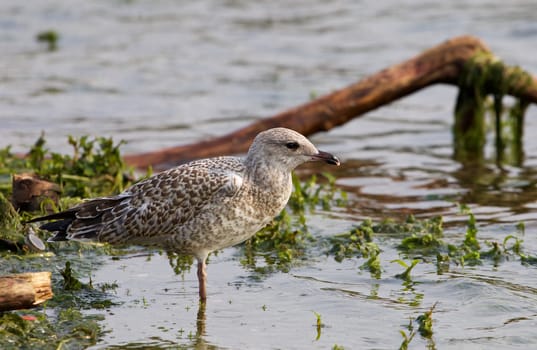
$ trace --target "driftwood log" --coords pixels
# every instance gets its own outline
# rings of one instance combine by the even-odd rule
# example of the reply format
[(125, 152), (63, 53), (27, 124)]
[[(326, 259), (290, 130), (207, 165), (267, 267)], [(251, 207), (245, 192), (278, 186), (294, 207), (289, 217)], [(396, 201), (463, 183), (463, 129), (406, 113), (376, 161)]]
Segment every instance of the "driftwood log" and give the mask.
[(53, 211), (51, 204), (57, 205), (61, 191), (60, 186), (52, 182), (40, 179), (39, 177), (33, 174), (13, 174), (12, 185), (13, 191), (11, 201), (14, 208), (21, 211), (35, 211), (40, 209), (43, 201), (53, 201), (45, 206), (46, 211)]
[(0, 276), (0, 311), (4, 311), (20, 309), (26, 309), (36, 307), (52, 297), (53, 295), (51, 287), (51, 272), (37, 272), (35, 273), (26, 273)]
[[(479, 39), (467, 35), (449, 40), (406, 61), (380, 71), (356, 83), (307, 103), (271, 117), (262, 119), (229, 134), (197, 143), (179, 146), (146, 153), (127, 155), (124, 158), (127, 164), (140, 168), (151, 166), (160, 168), (186, 162), (190, 160), (212, 156), (244, 153), (257, 133), (266, 129), (279, 126), (291, 128), (305, 135), (310, 135), (316, 132), (328, 130), (363, 114), (428, 86), (439, 83), (456, 85), (466, 63), (479, 52), (490, 53), (488, 47)], [(537, 103), (537, 78), (531, 77), (529, 82), (522, 87), (518, 82), (508, 87), (507, 94), (520, 98), (531, 103)]]

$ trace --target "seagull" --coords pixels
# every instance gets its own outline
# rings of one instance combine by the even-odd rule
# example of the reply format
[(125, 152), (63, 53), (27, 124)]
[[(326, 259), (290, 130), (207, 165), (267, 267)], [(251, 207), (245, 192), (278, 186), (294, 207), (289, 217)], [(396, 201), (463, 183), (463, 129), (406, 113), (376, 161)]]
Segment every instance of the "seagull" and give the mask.
[(196, 258), (200, 302), (207, 301), (206, 279), (206, 259), (211, 252), (238, 244), (248, 239), (274, 219), (286, 206), (292, 191), (292, 172), (297, 166), (310, 161), (322, 161), (334, 165), (340, 165), (339, 159), (332, 154), (318, 150), (306, 137), (295, 131), (285, 128), (273, 128), (259, 133), (255, 138), (245, 157), (222, 156), (193, 161), (156, 174), (131, 186), (118, 195), (90, 199), (64, 211), (30, 220), (29, 222), (49, 221), (40, 228), (55, 233), (49, 240), (53, 242), (71, 240), (104, 242), (114, 245), (137, 245), (162, 248), (181, 254), (191, 255)]

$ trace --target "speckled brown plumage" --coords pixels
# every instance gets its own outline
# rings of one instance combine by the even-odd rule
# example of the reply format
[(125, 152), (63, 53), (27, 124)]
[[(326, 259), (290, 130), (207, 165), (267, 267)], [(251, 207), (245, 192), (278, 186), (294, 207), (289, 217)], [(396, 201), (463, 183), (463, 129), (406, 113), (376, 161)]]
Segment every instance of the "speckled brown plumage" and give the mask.
[(255, 138), (246, 157), (221, 157), (199, 160), (173, 168), (155, 175), (132, 186), (119, 195), (88, 200), (66, 211), (36, 219), (31, 221), (59, 219), (45, 224), (41, 228), (57, 233), (51, 240), (92, 240), (114, 244), (130, 244), (160, 247), (180, 253), (194, 255), (198, 261), (198, 276), (200, 280), (200, 298), (205, 301), (205, 259), (210, 252), (237, 244), (247, 239), (272, 220), (286, 205), (292, 190), (291, 172), (296, 166), (311, 160), (322, 160), (332, 164), (340, 164), (336, 157), (319, 151), (301, 134), (285, 128), (274, 128), (261, 133)]

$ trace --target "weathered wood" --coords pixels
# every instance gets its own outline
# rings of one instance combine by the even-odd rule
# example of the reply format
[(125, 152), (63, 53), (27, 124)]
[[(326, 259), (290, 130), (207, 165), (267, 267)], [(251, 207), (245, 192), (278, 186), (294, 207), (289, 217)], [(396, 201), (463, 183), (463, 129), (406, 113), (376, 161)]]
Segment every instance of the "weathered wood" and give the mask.
[(0, 311), (6, 311), (11, 310), (33, 308), (53, 297), (51, 286), (51, 272), (37, 272), (35, 273), (26, 273), (0, 276)]
[[(33, 211), (40, 210), (41, 205), (44, 200), (48, 200), (57, 205), (59, 200), (60, 188), (57, 184), (41, 179), (35, 175), (30, 174), (13, 175), (12, 185), (13, 191), (11, 201), (13, 206), (16, 210), (27, 211)], [(53, 210), (50, 204), (45, 206), (47, 210)]]
[[(243, 153), (247, 150), (253, 138), (258, 133), (269, 128), (279, 126), (291, 128), (305, 135), (310, 135), (319, 131), (325, 131), (342, 124), (369, 111), (392, 102), (425, 87), (438, 83), (457, 84), (465, 63), (478, 52), (490, 52), (487, 46), (479, 39), (469, 36), (463, 36), (449, 40), (406, 61), (383, 70), (349, 86), (277, 115), (257, 121), (243, 128), (226, 135), (192, 144), (185, 145), (139, 154), (128, 155), (124, 157), (126, 163), (139, 168), (169, 166), (195, 159), (219, 155)], [(537, 104), (537, 79), (534, 77), (528, 86), (510, 86), (507, 93)]]

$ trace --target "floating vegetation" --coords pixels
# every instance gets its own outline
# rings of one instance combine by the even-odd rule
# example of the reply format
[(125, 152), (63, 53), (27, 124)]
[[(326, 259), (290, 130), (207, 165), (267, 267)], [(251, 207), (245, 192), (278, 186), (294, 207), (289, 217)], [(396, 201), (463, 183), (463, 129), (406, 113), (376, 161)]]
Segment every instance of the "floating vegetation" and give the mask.
[(432, 234), (440, 237), (443, 233), (443, 221), (442, 217), (435, 217), (426, 219), (418, 220), (412, 215), (409, 215), (404, 222), (397, 222), (392, 219), (386, 219), (375, 225), (374, 228), (375, 233), (392, 234)]
[(420, 261), (419, 259), (413, 259), (409, 264), (404, 261), (400, 259), (390, 261), (393, 263), (393, 262), (397, 263), (406, 269), (401, 273), (394, 276), (397, 278), (403, 279), (405, 281), (411, 281), (411, 277), (410, 274), (412, 270)]
[(437, 304), (436, 302), (430, 309), (423, 314), (419, 316), (415, 319), (418, 324), (418, 331), (422, 337), (430, 339), (433, 335), (433, 331), (432, 327), (433, 325), (432, 314)]
[(18, 213), (15, 210), (12, 205), (6, 198), (2, 192), (0, 192), (0, 246), (7, 250), (14, 251), (12, 252), (22, 251), (22, 248), (24, 240), (24, 235), (22, 231), (22, 227)]
[(60, 273), (64, 280), (63, 282), (63, 286), (64, 290), (72, 291), (76, 291), (80, 290), (85, 286), (75, 277), (74, 277), (70, 262), (66, 261), (64, 270), (60, 271)]
[(407, 326), (408, 333), (404, 330), (399, 331), (401, 335), (403, 338), (403, 340), (399, 348), (399, 350), (408, 350), (409, 345), (413, 339), (416, 333), (414, 329), (413, 323), (411, 319), (410, 319), (409, 323)]
[(449, 243), (444, 240), (443, 221), (441, 217), (418, 220), (411, 215), (403, 223), (398, 223), (392, 220), (385, 220), (378, 224), (374, 224), (371, 220), (365, 220), (358, 226), (345, 233), (332, 236), (328, 239), (330, 248), (324, 252), (339, 262), (352, 258), (367, 258), (366, 262), (359, 269), (367, 269), (379, 278), (381, 267), (379, 258), (381, 251), (377, 243), (379, 235), (386, 235), (402, 237), (397, 247), (401, 255), (410, 260), (410, 264), (401, 259), (392, 259), (391, 262), (395, 262), (405, 268), (404, 272), (395, 276), (409, 282), (412, 269), (421, 261), (427, 262), (431, 260), (436, 260), (437, 273), (441, 274), (449, 271), (451, 265), (455, 264), (459, 266), (481, 264), (485, 261), (492, 261), (495, 265), (504, 260), (519, 257), (522, 263), (528, 264), (534, 260), (523, 253), (522, 244), (523, 240), (519, 236), (524, 230), (524, 224), (517, 224), (518, 234), (509, 234), (501, 241), (479, 240), (477, 224), (475, 217), (468, 207), (461, 205), (461, 213), (468, 216), (464, 238), (459, 244)]
[(41, 312), (31, 311), (22, 311), (0, 314), (0, 347), (5, 350), (16, 349), (82, 349), (96, 344), (102, 332), (98, 322), (102, 320), (104, 316), (83, 316), (81, 312), (70, 307), (69, 309), (60, 310), (56, 317), (50, 317)]
[(358, 226), (353, 228), (348, 232), (330, 237), (331, 247), (327, 253), (334, 256), (336, 261), (340, 262), (346, 258), (355, 257), (362, 257), (367, 258), (373, 255), (378, 255), (380, 250), (377, 244), (373, 242), (374, 231), (372, 220), (365, 220)]
[[(12, 153), (9, 146), (0, 150), (0, 176), (21, 173), (34, 173), (41, 178), (59, 184), (64, 197), (90, 197), (106, 195), (120, 192), (132, 182), (132, 170), (128, 169), (122, 159), (119, 149), (123, 142), (115, 144), (111, 138), (98, 137), (94, 139), (84, 136), (79, 138), (69, 137), (68, 142), (73, 148), (72, 156), (51, 152), (45, 147), (46, 141), (42, 134), (31, 148), (27, 157), (23, 158), (17, 156)], [(10, 193), (11, 187), (5, 185), (0, 187), (6, 195)]]
[[(427, 345), (427, 349), (436, 349), (436, 346), (432, 338), (433, 332), (433, 322), (432, 315), (437, 303), (435, 303), (430, 309), (425, 312), (414, 319), (410, 319), (408, 324), (406, 327), (408, 331), (402, 330), (399, 331), (403, 339), (403, 340), (398, 350), (405, 350), (409, 349), (409, 346), (416, 334), (420, 333), (419, 334), (428, 341)], [(417, 323), (417, 331), (415, 326)]]
[[(335, 177), (328, 174), (322, 174), (328, 182), (320, 185), (316, 176), (312, 176), (303, 183), (293, 174), (293, 180), (294, 190), (291, 195), (287, 208), (280, 213), (272, 222), (243, 244), (243, 257), (241, 261), (243, 265), (261, 274), (269, 273), (276, 270), (287, 272), (293, 263), (303, 257), (309, 244), (315, 241), (308, 229), (306, 222), (306, 216), (309, 212), (313, 212), (318, 207), (327, 210), (333, 206), (342, 206), (346, 200), (346, 194), (335, 187)], [(263, 258), (263, 265), (259, 265), (258, 258)]]
[(381, 271), (379, 255), (380, 253), (380, 247), (373, 241), (374, 229), (373, 224), (371, 220), (366, 220), (358, 226), (345, 233), (336, 235), (329, 238), (331, 247), (326, 253), (330, 255), (333, 255), (336, 261), (340, 262), (347, 258), (356, 257), (361, 257), (367, 259), (360, 268), (364, 270), (368, 270), (376, 279), (380, 278)]
[(314, 311), (313, 312), (316, 318), (316, 336), (315, 340), (317, 341), (320, 339), (321, 335), (321, 331), (324, 326), (323, 322), (322, 324), (321, 316), (320, 314)]
[[(85, 245), (75, 242), (68, 242), (55, 245), (41, 244), (47, 251), (37, 251), (33, 248), (41, 239), (46, 240), (43, 232), (32, 226), (23, 226), (20, 222), (40, 213), (17, 212), (6, 198), (12, 196), (11, 181), (11, 174), (30, 173), (59, 184), (63, 194), (60, 206), (69, 207), (78, 202), (78, 197), (105, 195), (120, 191), (130, 182), (129, 171), (123, 164), (118, 148), (122, 143), (114, 144), (111, 139), (99, 138), (91, 140), (85, 136), (79, 139), (69, 137), (69, 143), (73, 148), (73, 155), (69, 156), (51, 152), (45, 148), (45, 139), (41, 135), (25, 158), (12, 154), (10, 146), (0, 150), (0, 254), (2, 261), (0, 269), (1, 274), (41, 270), (45, 267), (56, 269), (52, 276), (53, 282), (54, 298), (46, 303), (45, 308), (54, 312), (27, 311), (7, 312), (0, 316), (0, 348), (5, 349), (34, 348), (45, 349), (70, 348), (84, 348), (95, 344), (103, 332), (98, 322), (103, 318), (80, 313), (79, 309), (98, 310), (111, 307), (114, 303), (105, 292), (114, 284), (103, 283), (101, 290), (95, 290), (92, 286), (79, 280), (73, 268), (89, 273), (95, 256), (104, 254), (115, 255), (115, 251), (105, 246)], [(56, 209), (55, 203), (42, 202), (42, 211), (47, 204)], [(64, 269), (55, 268), (64, 265)]]
[(169, 263), (173, 270), (176, 275), (180, 275), (184, 278), (185, 273), (190, 271), (191, 267), (194, 262), (194, 258), (191, 256), (182, 254), (178, 254), (174, 252), (166, 252), (169, 262)]
[[(331, 209), (345, 204), (347, 195), (336, 188), (334, 178), (326, 173), (303, 181), (293, 177), (294, 190), (287, 208), (268, 226), (241, 246), (237, 253), (242, 264), (257, 278), (276, 271), (289, 271), (295, 265), (318, 257), (343, 262), (353, 258), (358, 264), (347, 264), (359, 274), (369, 273), (374, 280), (376, 291), (370, 293), (372, 299), (396, 303), (414, 312), (426, 299), (418, 271), (432, 267), (438, 275), (450, 273), (450, 269), (461, 269), (468, 265), (491, 264), (496, 266), (507, 260), (518, 261), (524, 265), (537, 265), (537, 256), (524, 251), (523, 238), (525, 227), (523, 223), (516, 225), (516, 230), (494, 240), (483, 239), (476, 217), (468, 207), (462, 206), (460, 211), (467, 219), (464, 227), (444, 232), (444, 221), (442, 217), (418, 218), (411, 216), (401, 222), (388, 219), (377, 222), (366, 220), (344, 230), (339, 229), (326, 235), (317, 235), (308, 222), (308, 217), (312, 212)], [(84, 348), (95, 344), (105, 331), (100, 326), (100, 317), (92, 316), (89, 310), (109, 309), (116, 304), (118, 282), (104, 281), (94, 287), (91, 280), (91, 273), (98, 256), (105, 256), (117, 261), (121, 255), (133, 255), (133, 250), (111, 248), (107, 245), (85, 245), (74, 242), (45, 245), (47, 251), (39, 252), (26, 248), (28, 233), (20, 220), (32, 217), (27, 213), (19, 214), (6, 198), (10, 195), (9, 176), (15, 172), (32, 172), (59, 183), (63, 191), (60, 207), (68, 207), (77, 202), (81, 196), (108, 195), (120, 191), (132, 181), (120, 157), (119, 146), (108, 139), (69, 138), (69, 142), (73, 147), (73, 154), (68, 156), (51, 153), (45, 147), (45, 141), (42, 136), (25, 159), (13, 155), (9, 147), (0, 151), (0, 183), (8, 184), (0, 188), (0, 252), (2, 260), (0, 271), (4, 273), (31, 271), (44, 266), (54, 269), (53, 280), (54, 298), (46, 303), (46, 309), (0, 313), (0, 348)], [(402, 337), (400, 349), (408, 349), (411, 342), (417, 338), (427, 342), (429, 348), (434, 348), (433, 335), (433, 313), (436, 304), (410, 321), (408, 327), (400, 332)], [(401, 279), (403, 287), (394, 298), (383, 296), (381, 274), (384, 269), (395, 271), (390, 262), (400, 264), (403, 269), (396, 266), (396, 277)], [(181, 275), (189, 271), (194, 261), (192, 257), (168, 253), (169, 262), (175, 272)], [(156, 304), (150, 295), (136, 298), (133, 302), (140, 308), (152, 308)], [(320, 314), (315, 313), (316, 340), (320, 340), (324, 325)], [(197, 341), (202, 333), (186, 332), (184, 336)], [(388, 245), (395, 256), (391, 256), (382, 249)], [(37, 236), (45, 240), (44, 234), (34, 227)], [(262, 311), (268, 311), (266, 304), (260, 303)], [(343, 349), (342, 345), (334, 345), (332, 349)]]
[(36, 36), (36, 40), (39, 42), (45, 43), (47, 46), (48, 51), (55, 51), (57, 48), (57, 43), (59, 39), (59, 35), (56, 31), (52, 30), (47, 30), (45, 31), (39, 32)]

